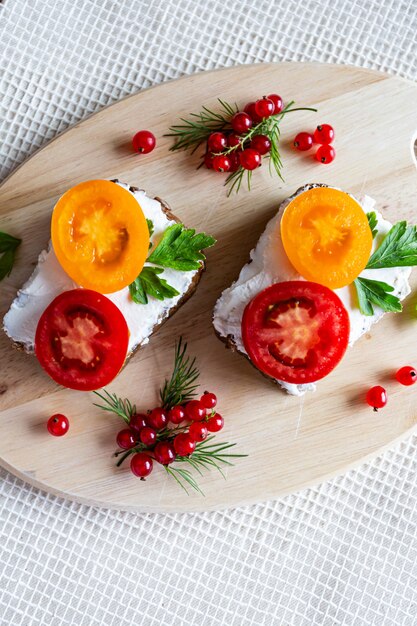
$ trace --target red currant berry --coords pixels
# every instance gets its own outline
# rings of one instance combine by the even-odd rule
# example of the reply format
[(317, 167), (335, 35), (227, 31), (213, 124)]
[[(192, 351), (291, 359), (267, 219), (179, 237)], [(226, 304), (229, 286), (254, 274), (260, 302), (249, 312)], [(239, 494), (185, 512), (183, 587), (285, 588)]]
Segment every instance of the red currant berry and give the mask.
[(148, 455), (144, 453), (138, 453), (132, 456), (130, 465), (132, 473), (136, 476), (142, 478), (149, 476), (152, 471), (153, 467), (153, 462), (152, 458)]
[(154, 452), (155, 460), (163, 465), (168, 465), (174, 461), (176, 457), (176, 454), (173, 446), (170, 442), (166, 441), (160, 441), (155, 447)]
[(321, 145), (318, 149), (315, 155), (316, 160), (324, 164), (329, 164), (335, 159), (336, 153), (332, 145)]
[(216, 413), (214, 416), (209, 418), (206, 424), (209, 432), (217, 432), (221, 430), (223, 428), (224, 424), (224, 420), (222, 416), (220, 414)]
[(212, 169), (213, 167), (213, 156), (211, 153), (207, 152), (204, 157), (204, 164), (207, 169)]
[(333, 127), (328, 124), (323, 124), (318, 126), (314, 132), (314, 142), (318, 144), (331, 144), (334, 139), (335, 135)]
[(249, 114), (244, 112), (236, 112), (231, 119), (231, 124), (234, 131), (239, 135), (246, 133), (252, 127), (253, 121)]
[(123, 429), (117, 434), (116, 441), (118, 446), (123, 449), (129, 449), (135, 446), (136, 440), (134, 433), (129, 429)]
[(145, 154), (151, 152), (155, 148), (156, 142), (155, 136), (151, 132), (146, 130), (142, 130), (135, 134), (132, 141), (133, 147), (136, 152)]
[(221, 173), (230, 171), (231, 166), (231, 162), (229, 157), (225, 155), (218, 155), (213, 157), (213, 168), (216, 172), (220, 172)]
[(234, 147), (239, 146), (241, 142), (241, 138), (237, 135), (233, 133), (229, 135), (227, 139), (228, 145), (228, 147)]
[(300, 151), (306, 151), (310, 149), (313, 145), (313, 138), (311, 134), (306, 132), (300, 132), (295, 136), (293, 144), (296, 149)]
[(203, 442), (206, 438), (208, 433), (208, 429), (206, 424), (201, 422), (194, 422), (190, 424), (189, 431), (189, 435), (193, 441), (198, 442)]
[(141, 431), (139, 435), (139, 438), (142, 443), (147, 446), (152, 446), (156, 443), (157, 439), (157, 431), (149, 427), (144, 427)]
[(170, 409), (168, 413), (168, 420), (174, 424), (180, 424), (185, 418), (185, 411), (183, 406), (179, 405), (178, 405)]
[(230, 161), (230, 172), (235, 172), (240, 166), (239, 154), (236, 150), (228, 155), (228, 157)]
[(69, 421), (67, 417), (61, 414), (53, 414), (48, 420), (47, 425), (47, 429), (50, 434), (54, 436), (61, 436), (65, 435), (68, 431), (69, 427)]
[(223, 133), (219, 132), (214, 132), (209, 135), (208, 140), (208, 147), (209, 151), (215, 153), (220, 152), (227, 147), (227, 138)]
[(251, 118), (254, 123), (261, 121), (261, 120), (257, 115), (255, 109), (255, 104), (257, 104), (253, 101), (254, 102), (249, 102), (244, 108), (244, 112), (248, 114)]
[(409, 366), (404, 366), (397, 371), (395, 375), (396, 380), (401, 384), (407, 386), (413, 385), (417, 380), (417, 372), (413, 367)]
[(200, 401), (201, 405), (206, 409), (211, 409), (215, 407), (217, 403), (217, 398), (215, 394), (207, 391), (206, 390), (202, 396), (201, 395)]
[(256, 101), (255, 106), (255, 111), (258, 117), (262, 119), (270, 117), (274, 113), (275, 107), (275, 103), (271, 100), (265, 96), (261, 99)]
[(273, 115), (277, 114), (281, 112), (283, 108), (283, 102), (281, 97), (277, 94), (271, 94), (266, 97), (274, 103), (274, 108)]
[(131, 416), (129, 424), (130, 429), (131, 429), (136, 432), (140, 432), (146, 425), (147, 427), (147, 415), (143, 414), (135, 414)]
[(246, 148), (239, 155), (240, 159), (240, 163), (243, 168), (247, 170), (253, 170), (260, 166), (261, 162), (261, 156), (258, 151), (251, 148)]
[(184, 433), (180, 433), (175, 437), (174, 442), (174, 448), (176, 453), (180, 456), (187, 456), (191, 455), (194, 451), (196, 446), (195, 441), (189, 434)]
[(151, 412), (147, 417), (147, 425), (156, 430), (160, 430), (166, 426), (168, 422), (167, 412), (162, 408), (159, 407), (152, 410)]
[(386, 391), (383, 387), (379, 386), (374, 386), (368, 390), (366, 396), (366, 400), (369, 405), (374, 408), (374, 412), (383, 407), (387, 404), (387, 395)]
[(202, 421), (206, 415), (206, 411), (204, 407), (199, 400), (192, 400), (186, 404), (185, 407), (186, 418), (192, 421)]
[(257, 151), (261, 155), (265, 155), (270, 151), (271, 147), (271, 142), (269, 138), (265, 135), (259, 134), (261, 135), (255, 135), (251, 141), (250, 147)]

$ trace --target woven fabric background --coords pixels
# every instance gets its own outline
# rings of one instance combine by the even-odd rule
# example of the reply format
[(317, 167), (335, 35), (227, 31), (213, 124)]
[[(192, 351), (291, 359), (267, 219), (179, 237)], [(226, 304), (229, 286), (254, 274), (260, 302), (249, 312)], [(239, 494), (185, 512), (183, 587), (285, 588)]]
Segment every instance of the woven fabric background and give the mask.
[[(217, 513), (176, 515), (137, 515), (90, 508), (64, 501), (31, 488), (1, 469), (0, 475), (0, 626), (182, 626), (336, 626), (413, 626), (417, 624), (417, 438), (410, 438), (369, 465), (323, 485), (274, 502)], [(37, 148), (76, 121), (136, 90), (192, 72), (253, 61), (306, 60), (357, 64), (417, 79), (417, 1), (410, 0), (233, 0), (0, 0), (0, 181)]]

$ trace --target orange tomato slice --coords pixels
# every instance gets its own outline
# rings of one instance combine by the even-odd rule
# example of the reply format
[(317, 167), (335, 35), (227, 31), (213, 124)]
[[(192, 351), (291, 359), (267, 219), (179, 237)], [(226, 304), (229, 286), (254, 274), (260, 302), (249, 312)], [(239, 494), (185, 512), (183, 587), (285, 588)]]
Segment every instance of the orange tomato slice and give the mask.
[(140, 206), (132, 194), (120, 186), (110, 181), (102, 180), (90, 180), (77, 185), (66, 192), (58, 201), (53, 211), (51, 231), (53, 248), (61, 266), (77, 285), (97, 291), (103, 294), (116, 292), (133, 282), (142, 270), (149, 248), (149, 232), (146, 219)]
[(367, 217), (361, 206), (347, 193), (328, 187), (316, 187), (308, 190), (295, 197), (285, 209), (281, 222), (281, 235), (285, 251), (291, 263), (301, 276), (310, 281), (317, 282), (334, 290), (350, 284), (363, 271), (370, 257), (373, 240)]

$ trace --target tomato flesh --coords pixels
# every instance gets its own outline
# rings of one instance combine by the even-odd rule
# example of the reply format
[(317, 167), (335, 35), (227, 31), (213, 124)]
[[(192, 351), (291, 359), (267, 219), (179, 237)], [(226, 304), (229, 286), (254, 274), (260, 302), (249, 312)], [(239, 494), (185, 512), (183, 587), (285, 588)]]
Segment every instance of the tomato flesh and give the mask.
[(97, 389), (111, 382), (121, 369), (127, 354), (129, 335), (127, 324), (120, 310), (106, 296), (90, 290), (76, 289), (61, 294), (49, 305), (40, 318), (37, 328), (35, 340), (35, 353), (41, 365), (54, 381), (68, 388), (86, 391)]
[(274, 284), (261, 292), (246, 306), (242, 320), (242, 337), (245, 348), (251, 360), (259, 370), (275, 379), (290, 383), (299, 384), (314, 382), (329, 374), (341, 360), (347, 348), (349, 336), (349, 316), (340, 299), (334, 292), (322, 285), (306, 281), (289, 281)]

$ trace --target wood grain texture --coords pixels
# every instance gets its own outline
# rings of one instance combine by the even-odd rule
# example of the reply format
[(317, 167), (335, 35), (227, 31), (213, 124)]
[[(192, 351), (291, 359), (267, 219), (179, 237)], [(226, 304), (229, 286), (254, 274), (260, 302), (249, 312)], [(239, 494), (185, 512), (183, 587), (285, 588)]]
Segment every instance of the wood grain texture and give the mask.
[[(14, 350), (3, 332), (0, 337), (0, 463), (25, 480), (49, 491), (92, 504), (136, 510), (165, 511), (215, 509), (278, 497), (347, 470), (401, 437), (416, 425), (416, 391), (394, 384), (392, 374), (398, 366), (415, 362), (416, 323), (414, 294), (407, 298), (403, 315), (388, 315), (350, 350), (340, 366), (318, 386), (318, 391), (301, 399), (288, 396), (257, 374), (246, 360), (225, 349), (211, 327), (212, 308), (219, 294), (239, 273), (257, 239), (283, 199), (305, 183), (322, 181), (357, 195), (365, 192), (377, 199), (377, 207), (391, 220), (405, 218), (416, 222), (417, 180), (413, 148), (417, 127), (417, 86), (409, 81), (374, 72), (342, 66), (291, 63), (248, 66), (198, 74), (136, 94), (96, 114), (55, 139), (14, 172), (0, 187), (0, 229), (24, 238), (15, 270), (0, 286), (0, 315), (5, 313), (18, 288), (31, 273), (38, 254), (48, 241), (51, 210), (60, 193), (84, 179), (116, 177), (166, 199), (176, 214), (188, 224), (213, 234), (219, 243), (208, 252), (207, 270), (194, 297), (152, 338), (151, 343), (136, 355), (109, 389), (145, 408), (155, 405), (158, 386), (170, 370), (175, 338), (182, 334), (198, 358), (203, 388), (215, 390), (227, 425), (218, 439), (238, 442), (237, 451), (250, 454), (228, 470), (227, 482), (214, 472), (199, 480), (207, 497), (184, 494), (159, 468), (147, 482), (139, 482), (125, 469), (115, 469), (112, 454), (119, 420), (92, 407), (93, 395), (60, 389), (43, 374), (35, 359)], [(221, 176), (205, 170), (195, 171), (197, 156), (169, 153), (170, 140), (162, 136), (178, 118), (199, 109), (202, 104), (216, 106), (216, 96), (242, 104), (262, 94), (279, 91), (286, 101), (294, 98), (299, 105), (318, 106), (319, 114), (308, 112), (289, 115), (281, 126), (285, 184), (269, 176), (267, 168), (254, 174), (253, 190), (227, 199)], [(331, 166), (320, 166), (308, 155), (294, 154), (289, 143), (300, 129), (313, 128), (320, 122), (331, 122), (337, 130), (337, 158)], [(158, 138), (158, 147), (147, 157), (134, 156), (129, 148), (133, 133), (142, 128), (150, 128)], [(388, 407), (377, 414), (370, 412), (362, 400), (368, 385), (386, 383), (390, 397)], [(47, 435), (44, 422), (54, 412), (65, 412), (72, 422), (69, 434), (60, 440)]]

